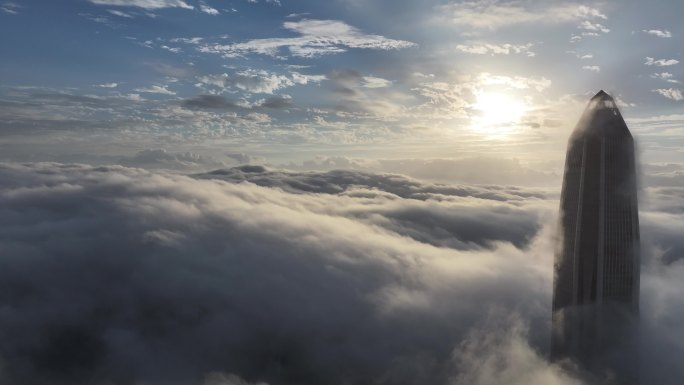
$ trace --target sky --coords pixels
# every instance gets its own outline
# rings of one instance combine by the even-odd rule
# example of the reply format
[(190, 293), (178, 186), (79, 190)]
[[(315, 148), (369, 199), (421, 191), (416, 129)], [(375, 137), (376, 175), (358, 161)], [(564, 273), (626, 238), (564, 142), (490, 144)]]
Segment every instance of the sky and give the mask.
[(682, 46), (684, 5), (677, 1), (460, 1), (118, 0), (0, 1), (0, 385), (350, 385), (357, 384), (400, 385), (609, 385), (610, 373), (587, 373), (570, 361), (549, 362), (554, 258), (566, 141), (591, 96), (602, 88), (614, 96), (635, 139), (638, 161), (641, 262), (640, 321), (637, 333), (642, 384), (680, 385), (684, 350), (684, 203)]
[(106, 0), (28, 1), (1, 2), (0, 13), (0, 116), (2, 120), (0, 147), (3, 159), (111, 164), (156, 150), (157, 158), (188, 156), (228, 164), (249, 160), (281, 166), (322, 167), (325, 160), (464, 159), (482, 157), (518, 162), (537, 171), (560, 174), (567, 137), (589, 97), (603, 88), (617, 98), (647, 162), (676, 162), (680, 154), (682, 90), (681, 83), (682, 27), (677, 17), (683, 10), (679, 1), (564, 2), (558, 1), (331, 1)]

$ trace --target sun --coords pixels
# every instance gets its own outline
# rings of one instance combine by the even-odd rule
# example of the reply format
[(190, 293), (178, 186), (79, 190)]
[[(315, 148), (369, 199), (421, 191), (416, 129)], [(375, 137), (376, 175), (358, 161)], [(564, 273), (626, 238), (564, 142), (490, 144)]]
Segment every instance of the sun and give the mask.
[(476, 94), (476, 101), (472, 106), (475, 113), (471, 120), (471, 125), (474, 130), (490, 134), (504, 134), (509, 133), (522, 118), (527, 110), (525, 103), (515, 99), (505, 94), (492, 92), (480, 92)]

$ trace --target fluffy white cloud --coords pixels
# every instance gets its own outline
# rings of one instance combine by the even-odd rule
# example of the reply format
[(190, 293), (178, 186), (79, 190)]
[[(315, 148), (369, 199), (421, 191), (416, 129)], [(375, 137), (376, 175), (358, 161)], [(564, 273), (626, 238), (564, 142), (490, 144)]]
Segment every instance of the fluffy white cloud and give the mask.
[(600, 66), (596, 65), (588, 65), (586, 66), (582, 66), (582, 69), (585, 70), (593, 72), (600, 72), (601, 69)]
[(664, 38), (668, 38), (672, 37), (672, 36), (671, 32), (667, 30), (652, 29), (650, 30), (641, 30), (645, 33), (659, 37)]
[(679, 61), (675, 59), (661, 59), (655, 60), (655, 59), (651, 57), (647, 57), (646, 56), (644, 65), (649, 65), (649, 66), (653, 65), (658, 66), (670, 66), (675, 65), (679, 63)]
[(201, 44), (198, 49), (202, 52), (215, 53), (220, 54), (225, 57), (236, 57), (252, 53), (273, 56), (281, 55), (281, 49), (286, 48), (292, 56), (305, 57), (312, 57), (343, 52), (350, 48), (391, 50), (410, 47), (416, 45), (412, 42), (391, 39), (378, 35), (365, 34), (358, 29), (341, 21), (331, 20), (318, 20), (305, 19), (298, 21), (287, 21), (282, 25), (286, 29), (298, 33), (298, 37), (256, 39), (240, 43), (224, 44)]
[(607, 20), (607, 16), (601, 12), (596, 8), (589, 7), (584, 5), (579, 5), (575, 11), (575, 15), (582, 18), (597, 18)]
[(489, 385), (498, 384), (521, 385), (588, 385), (583, 381), (570, 375), (557, 365), (549, 365), (547, 361), (531, 348), (527, 340), (529, 333), (528, 326), (516, 316), (499, 312), (492, 315), (490, 320), (479, 330), (475, 330), (469, 334), (466, 340), (454, 352), (454, 357), (458, 370), (453, 385)]
[(653, 92), (655, 92), (669, 99), (676, 100), (674, 101), (679, 101), (684, 100), (684, 95), (682, 94), (682, 90), (673, 88), (668, 88), (666, 89), (654, 89)]
[(100, 5), (123, 6), (137, 7), (151, 10), (165, 8), (176, 8), (195, 9), (184, 0), (88, 0), (93, 3)]
[(562, 5), (540, 6), (535, 8), (523, 6), (521, 2), (509, 1), (486, 0), (484, 1), (472, 1), (454, 2), (439, 7), (440, 12), (446, 14), (448, 19), (455, 24), (475, 28), (482, 28), (495, 29), (517, 24), (530, 23), (561, 23), (577, 21), (583, 19), (607, 19), (598, 9), (571, 3)]
[(275, 91), (298, 84), (302, 85), (319, 82), (326, 78), (322, 75), (307, 75), (296, 72), (292, 72), (287, 74), (278, 74), (264, 70), (246, 69), (247, 70), (238, 71), (231, 75), (226, 73), (220, 74), (206, 75), (197, 77), (198, 82), (197, 86), (204, 87), (213, 88), (220, 92), (233, 88), (249, 92), (273, 94)]

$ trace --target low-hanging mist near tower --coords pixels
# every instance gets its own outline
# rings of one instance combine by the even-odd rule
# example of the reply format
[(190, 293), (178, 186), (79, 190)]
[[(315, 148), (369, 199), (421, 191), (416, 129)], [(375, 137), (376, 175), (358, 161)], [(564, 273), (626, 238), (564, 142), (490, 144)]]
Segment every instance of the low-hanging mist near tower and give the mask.
[(613, 99), (601, 90), (590, 101), (569, 140), (567, 152), (560, 208), (559, 240), (556, 253), (553, 301), (553, 322), (551, 355), (553, 360), (572, 359), (594, 376), (613, 378), (622, 384), (636, 383), (638, 378), (638, 365), (634, 348), (634, 328), (638, 315), (640, 267), (639, 254), (639, 228), (634, 147), (633, 139)]

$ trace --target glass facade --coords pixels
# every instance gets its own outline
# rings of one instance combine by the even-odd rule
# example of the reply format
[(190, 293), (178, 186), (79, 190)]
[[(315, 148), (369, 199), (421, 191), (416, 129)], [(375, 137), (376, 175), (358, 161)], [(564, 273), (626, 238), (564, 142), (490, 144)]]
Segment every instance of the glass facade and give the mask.
[(629, 350), (624, 346), (638, 312), (639, 290), (639, 234), (634, 145), (633, 139), (613, 99), (602, 90), (592, 98), (569, 140), (561, 198), (558, 247), (556, 251), (553, 302), (552, 359), (569, 357), (589, 368), (614, 368), (605, 357), (607, 352), (613, 350)]

